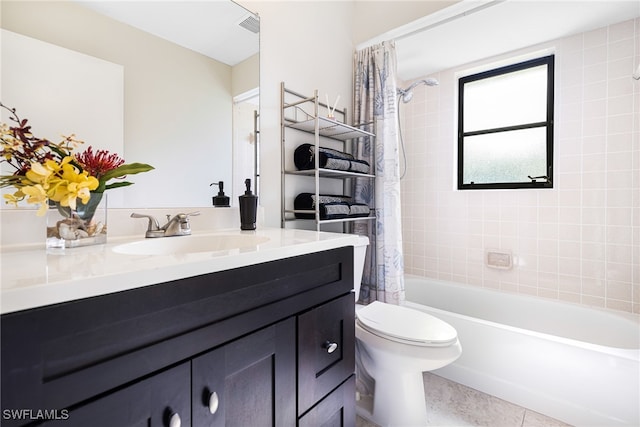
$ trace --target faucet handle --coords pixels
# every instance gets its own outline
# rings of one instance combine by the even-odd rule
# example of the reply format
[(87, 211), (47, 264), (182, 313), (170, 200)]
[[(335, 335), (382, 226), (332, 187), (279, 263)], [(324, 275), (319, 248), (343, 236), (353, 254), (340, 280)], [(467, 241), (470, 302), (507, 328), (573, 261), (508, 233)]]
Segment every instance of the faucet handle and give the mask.
[[(194, 212), (188, 213), (179, 213), (173, 218), (180, 220), (184, 220), (188, 219), (188, 217), (192, 216), (196, 216), (200, 215), (200, 212), (198, 211)], [(171, 215), (168, 214), (166, 215), (168, 223), (171, 219)]]
[[(189, 219), (190, 216), (196, 216), (200, 214), (200, 212), (192, 212), (190, 213), (180, 213), (176, 215), (173, 219), (168, 220), (165, 233), (169, 232), (173, 235), (191, 235), (191, 227)], [(166, 216), (169, 218), (169, 215)]]
[(150, 221), (148, 223), (148, 227), (147, 231), (156, 231), (160, 229), (159, 223), (158, 222), (156, 218), (150, 215), (139, 214), (137, 213), (133, 213), (129, 216), (132, 218), (146, 218)]

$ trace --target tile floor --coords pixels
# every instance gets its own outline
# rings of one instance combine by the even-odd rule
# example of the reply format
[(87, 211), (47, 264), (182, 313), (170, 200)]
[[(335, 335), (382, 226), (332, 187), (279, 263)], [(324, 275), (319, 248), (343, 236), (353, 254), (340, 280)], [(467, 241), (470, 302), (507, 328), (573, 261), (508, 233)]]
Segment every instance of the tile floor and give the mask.
[[(425, 373), (425, 386), (428, 416), (428, 426), (446, 427), (451, 426), (460, 427), (464, 426), (483, 427), (569, 427), (569, 425), (554, 419), (451, 381), (430, 373)], [(356, 423), (356, 427), (378, 427), (374, 424), (358, 417)]]

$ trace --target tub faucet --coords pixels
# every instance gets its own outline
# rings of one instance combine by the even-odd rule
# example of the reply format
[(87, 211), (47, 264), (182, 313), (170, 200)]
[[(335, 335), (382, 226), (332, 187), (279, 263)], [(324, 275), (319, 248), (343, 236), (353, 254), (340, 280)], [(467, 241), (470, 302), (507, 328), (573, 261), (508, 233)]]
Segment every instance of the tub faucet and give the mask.
[(130, 214), (132, 218), (147, 218), (149, 221), (147, 230), (144, 237), (150, 238), (163, 237), (180, 236), (191, 235), (191, 230), (189, 217), (199, 215), (199, 212), (193, 212), (191, 213), (180, 213), (171, 218), (171, 216), (167, 214), (167, 222), (164, 226), (160, 227), (158, 221), (154, 216), (134, 213)]

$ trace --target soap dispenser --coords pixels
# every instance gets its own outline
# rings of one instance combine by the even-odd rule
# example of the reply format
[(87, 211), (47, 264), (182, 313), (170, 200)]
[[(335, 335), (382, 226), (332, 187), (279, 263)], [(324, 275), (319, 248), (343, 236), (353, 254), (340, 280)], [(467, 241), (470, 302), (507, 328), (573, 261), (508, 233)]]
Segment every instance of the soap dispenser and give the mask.
[(241, 226), (241, 230), (255, 230), (256, 228), (257, 205), (258, 197), (251, 192), (251, 179), (245, 179), (246, 192), (238, 197), (239, 201), (240, 214)]
[(219, 189), (217, 196), (212, 197), (212, 202), (214, 207), (230, 207), (230, 198), (224, 194), (224, 184), (222, 180), (217, 183), (211, 183), (210, 186), (217, 185)]

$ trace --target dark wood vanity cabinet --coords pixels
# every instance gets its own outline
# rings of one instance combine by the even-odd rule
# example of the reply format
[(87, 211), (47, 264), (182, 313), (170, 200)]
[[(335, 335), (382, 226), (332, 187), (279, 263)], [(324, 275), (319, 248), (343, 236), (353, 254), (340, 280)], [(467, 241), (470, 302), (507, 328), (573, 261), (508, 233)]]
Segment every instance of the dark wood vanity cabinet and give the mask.
[(351, 246), (144, 287), (118, 293), (2, 315), (1, 320), (2, 426), (40, 425), (125, 427), (134, 426), (318, 426), (354, 426), (355, 419), (353, 259)]

